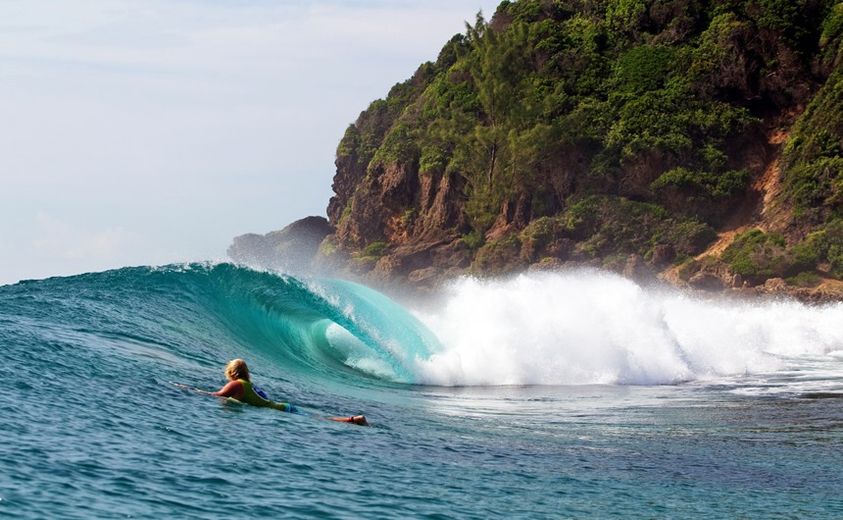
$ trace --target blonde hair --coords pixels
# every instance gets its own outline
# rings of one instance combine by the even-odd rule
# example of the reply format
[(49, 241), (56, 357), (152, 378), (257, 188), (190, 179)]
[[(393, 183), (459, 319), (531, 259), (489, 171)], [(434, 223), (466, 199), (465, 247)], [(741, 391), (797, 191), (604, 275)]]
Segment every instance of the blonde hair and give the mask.
[(228, 379), (233, 380), (243, 379), (249, 381), (250, 377), (249, 370), (244, 360), (240, 359), (234, 359), (228, 363), (225, 369), (225, 374)]

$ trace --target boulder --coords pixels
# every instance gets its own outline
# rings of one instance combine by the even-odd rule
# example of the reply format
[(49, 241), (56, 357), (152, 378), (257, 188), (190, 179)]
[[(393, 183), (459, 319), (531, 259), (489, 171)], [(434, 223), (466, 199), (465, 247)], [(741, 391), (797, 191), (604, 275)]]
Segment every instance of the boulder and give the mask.
[(708, 291), (719, 291), (724, 289), (725, 285), (722, 279), (712, 272), (701, 271), (691, 277), (688, 282), (689, 285), (694, 288)]

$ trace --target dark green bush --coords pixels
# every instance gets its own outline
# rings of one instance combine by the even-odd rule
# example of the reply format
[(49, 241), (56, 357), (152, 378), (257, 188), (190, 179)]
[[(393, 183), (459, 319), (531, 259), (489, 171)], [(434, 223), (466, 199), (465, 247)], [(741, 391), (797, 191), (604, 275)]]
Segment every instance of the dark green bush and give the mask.
[(387, 250), (388, 246), (385, 242), (381, 241), (373, 242), (367, 245), (362, 251), (360, 257), (380, 257), (384, 255)]
[(800, 264), (814, 266), (824, 263), (828, 263), (829, 275), (839, 279), (843, 279), (843, 219), (837, 219), (830, 222), (811, 233), (801, 242), (794, 247), (794, 255)]
[(634, 47), (619, 57), (615, 64), (614, 81), (617, 89), (623, 92), (640, 93), (663, 88), (672, 71), (675, 64), (676, 50), (665, 46), (655, 46), (643, 45), (638, 47)]
[(843, 214), (843, 111), (843, 72), (838, 71), (833, 74), (814, 98), (798, 121), (784, 152), (784, 185), (787, 193), (796, 205), (802, 208), (818, 208), (824, 211), (827, 217)]
[(678, 167), (664, 173), (650, 185), (655, 191), (670, 186), (675, 186), (688, 189), (695, 193), (711, 199), (725, 198), (741, 192), (746, 189), (750, 176), (748, 170), (733, 170), (725, 171), (719, 174), (702, 171), (691, 171), (682, 167)]
[(463, 236), (462, 235), (461, 240), (469, 249), (474, 250), (478, 249), (485, 243), (485, 239), (482, 233), (477, 231), (473, 231)]
[(638, 202), (618, 197), (589, 197), (576, 203), (558, 217), (550, 219), (539, 219), (522, 233), (522, 241), (532, 240), (539, 247), (562, 236), (569, 237), (578, 242), (577, 250), (589, 258), (612, 253), (637, 254), (650, 259), (656, 246), (669, 246), (679, 258), (698, 253), (717, 236), (708, 225), (694, 219), (672, 216), (663, 208), (654, 204)]
[(835, 39), (843, 34), (843, 2), (837, 2), (832, 8), (829, 14), (826, 18), (823, 24), (820, 45), (825, 46)]
[(732, 271), (742, 276), (753, 283), (760, 283), (769, 278), (794, 276), (802, 271), (813, 267), (806, 257), (798, 255), (788, 248), (784, 239), (781, 235), (773, 233), (767, 234), (757, 228), (738, 235), (722, 254), (721, 259), (728, 264)]
[(802, 272), (794, 276), (786, 279), (787, 283), (795, 286), (809, 288), (817, 286), (822, 280), (820, 276), (813, 272)]
[(521, 245), (517, 235), (511, 234), (497, 240), (485, 243), (477, 252), (471, 267), (474, 272), (482, 273), (499, 274), (509, 272), (523, 266), (519, 253)]

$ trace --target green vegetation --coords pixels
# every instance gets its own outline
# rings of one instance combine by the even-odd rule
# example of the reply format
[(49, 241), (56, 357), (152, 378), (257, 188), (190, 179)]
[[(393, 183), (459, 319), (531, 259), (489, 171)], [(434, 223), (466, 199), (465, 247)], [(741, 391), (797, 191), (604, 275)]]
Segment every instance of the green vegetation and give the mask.
[(698, 253), (715, 238), (715, 233), (708, 225), (692, 219), (673, 217), (663, 208), (655, 204), (637, 202), (621, 198), (603, 197), (592, 197), (577, 203), (561, 216), (573, 237), (584, 239), (578, 244), (577, 249), (590, 257), (606, 256), (612, 253), (637, 254), (649, 259), (657, 246), (667, 245), (674, 249), (676, 256), (683, 257)]
[(337, 248), (335, 240), (332, 236), (328, 236), (320, 243), (319, 248), (319, 254), (324, 257), (329, 258), (333, 256), (337, 252)]
[(803, 264), (819, 268), (823, 267), (830, 275), (839, 279), (843, 279), (843, 219), (836, 219), (819, 228), (810, 234), (801, 242), (794, 247), (794, 253), (799, 261)]
[(382, 257), (388, 247), (386, 243), (382, 241), (374, 242), (367, 245), (362, 251), (360, 256), (364, 258), (368, 257), (377, 258)]
[(785, 152), (785, 166), (784, 177), (786, 191), (807, 221), (827, 221), (831, 218), (843, 216), (843, 72), (837, 71), (828, 80), (809, 105), (795, 126)]
[[(575, 258), (589, 259), (620, 255), (636, 254), (648, 260), (653, 259), (657, 249), (669, 247), (673, 258), (682, 258), (698, 253), (717, 236), (711, 227), (693, 219), (672, 216), (663, 208), (655, 204), (637, 202), (617, 197), (592, 196), (579, 201), (556, 217), (546, 217), (535, 220), (520, 233), (519, 238), (523, 246), (521, 254), (527, 261), (534, 261), (555, 251), (568, 252), (559, 248), (560, 241), (570, 241), (574, 246), (569, 253)], [(671, 261), (671, 257), (660, 261)]]
[(483, 245), (485, 241), (483, 235), (477, 231), (473, 231), (461, 237), (462, 242), (470, 249), (474, 250), (479, 249)]
[(836, 39), (843, 35), (843, 2), (838, 2), (831, 10), (822, 27), (822, 32), (820, 42), (820, 46), (824, 47), (828, 46)]
[[(835, 239), (843, 208), (843, 75), (840, 71), (843, 42), (843, 2), (828, 0), (730, 0), (718, 3), (677, 0), (521, 0), (502, 2), (489, 23), (481, 15), (444, 46), (435, 62), (424, 63), (408, 81), (395, 85), (384, 100), (375, 101), (346, 132), (337, 150), (338, 174), (354, 182), (337, 183), (337, 198), (329, 209), (333, 221), (358, 217), (341, 212), (352, 198), (378, 194), (377, 176), (396, 162), (422, 179), (452, 179), (460, 217), (448, 219), (449, 231), (476, 253), (473, 268), (479, 270), (566, 256), (615, 262), (632, 253), (656, 263), (684, 260), (700, 252), (715, 236), (713, 229), (733, 213), (762, 169), (770, 122), (809, 101), (825, 77), (830, 74), (794, 128), (781, 163), (786, 197), (797, 206), (795, 232), (786, 237), (753, 231), (740, 236), (722, 258), (737, 274), (759, 280), (771, 276), (792, 276), (828, 263), (834, 276), (840, 276), (840, 249)], [(381, 220), (398, 218), (407, 227), (428, 209), (406, 199)], [(378, 257), (388, 246), (376, 241), (359, 253), (364, 257)], [(347, 187), (366, 178), (368, 189), (356, 191)]]
[(757, 229), (750, 230), (736, 237), (734, 241), (724, 252), (721, 259), (728, 264), (731, 270), (753, 283), (759, 283), (770, 277), (789, 277), (794, 285), (806, 286), (807, 282), (818, 280), (820, 271), (837, 278), (843, 278), (843, 220), (837, 219), (809, 234), (806, 238), (790, 248), (781, 234), (765, 233)]
[(473, 263), (471, 267), (474, 272), (480, 274), (499, 274), (512, 271), (523, 266), (519, 254), (521, 245), (516, 235), (512, 234), (495, 241), (489, 242), (484, 245), (478, 250)]
[(718, 175), (702, 171), (691, 171), (683, 167), (678, 167), (668, 171), (663, 174), (650, 185), (653, 189), (660, 190), (671, 186), (686, 189), (691, 192), (713, 199), (717, 199), (732, 196), (744, 190), (751, 174), (745, 169), (727, 171)]
[(787, 278), (786, 283), (799, 287), (809, 288), (817, 286), (822, 280), (822, 278), (816, 274), (811, 272), (802, 272), (795, 276)]
[(399, 163), (400, 164), (406, 164), (411, 163), (416, 160), (419, 155), (418, 149), (412, 137), (410, 129), (406, 126), (399, 123), (388, 131), (383, 142), (373, 156), (371, 161), (368, 166), (370, 170), (377, 166)]
[(786, 247), (785, 238), (778, 234), (766, 234), (760, 230), (754, 229), (737, 236), (732, 244), (723, 252), (721, 259), (728, 264), (732, 271), (739, 274), (752, 283), (758, 283), (768, 278), (780, 276), (793, 276), (811, 267), (790, 249)]

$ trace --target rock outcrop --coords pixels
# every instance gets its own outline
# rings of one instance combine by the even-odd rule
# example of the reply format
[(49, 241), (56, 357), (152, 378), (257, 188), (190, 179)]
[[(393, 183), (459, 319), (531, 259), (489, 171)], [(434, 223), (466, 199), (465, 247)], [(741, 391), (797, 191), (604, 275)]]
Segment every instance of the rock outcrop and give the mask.
[(334, 230), (324, 217), (311, 216), (295, 221), (279, 231), (274, 231), (264, 235), (254, 234), (246, 234), (234, 238), (227, 251), (228, 256), (236, 262), (255, 267), (290, 272), (301, 272), (311, 270), (316, 259), (320, 244)]

